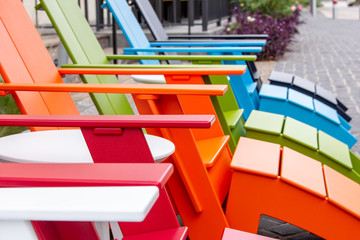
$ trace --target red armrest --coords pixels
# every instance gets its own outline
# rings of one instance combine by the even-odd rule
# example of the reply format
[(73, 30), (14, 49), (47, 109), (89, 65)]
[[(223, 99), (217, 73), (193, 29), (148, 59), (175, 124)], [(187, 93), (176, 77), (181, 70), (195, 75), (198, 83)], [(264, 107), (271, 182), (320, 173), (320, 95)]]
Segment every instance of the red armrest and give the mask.
[(125, 163), (117, 164), (108, 163), (86, 164), (52, 164), (30, 163), (26, 164), (10, 163), (2, 163), (0, 166), (0, 187), (61, 187), (70, 186), (74, 187), (91, 186), (156, 186), (161, 189), (166, 183), (174, 170), (171, 164), (138, 163), (134, 164)]
[(102, 128), (162, 128), (166, 127), (173, 128), (209, 128), (215, 120), (215, 116), (211, 115), (70, 115), (0, 115), (0, 126), (47, 126), (70, 127), (79, 127)]

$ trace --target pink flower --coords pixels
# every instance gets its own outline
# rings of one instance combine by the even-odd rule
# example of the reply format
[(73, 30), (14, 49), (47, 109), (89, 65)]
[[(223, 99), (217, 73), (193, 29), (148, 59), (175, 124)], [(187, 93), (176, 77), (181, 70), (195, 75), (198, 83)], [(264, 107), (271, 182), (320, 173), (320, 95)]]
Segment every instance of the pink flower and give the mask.
[(296, 6), (292, 5), (291, 8), (292, 11), (295, 11), (296, 10)]
[(300, 3), (298, 6), (299, 11), (300, 9), (301, 11), (303, 7)]

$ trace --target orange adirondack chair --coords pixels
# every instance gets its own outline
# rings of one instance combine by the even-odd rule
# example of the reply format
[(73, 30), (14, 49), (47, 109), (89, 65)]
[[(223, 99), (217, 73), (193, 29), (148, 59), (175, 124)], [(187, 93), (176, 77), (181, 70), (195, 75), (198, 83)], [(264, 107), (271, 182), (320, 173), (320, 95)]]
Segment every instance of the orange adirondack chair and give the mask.
[[(176, 172), (168, 185), (176, 206), (177, 207), (185, 225), (189, 226), (190, 237), (197, 239), (220, 239), (225, 227), (228, 227), (222, 207), (222, 204), (228, 191), (231, 176), (230, 163), (232, 156), (227, 145), (228, 137), (224, 135), (218, 122), (215, 122), (211, 128), (204, 131), (196, 129), (189, 130), (163, 129), (159, 130), (147, 129), (149, 133), (169, 139), (175, 144), (176, 150), (172, 158), (168, 160), (172, 162), (176, 165)], [(141, 114), (187, 114), (196, 112), (198, 114), (215, 114), (210, 97), (190, 96), (160, 96), (156, 94), (151, 95), (139, 95), (135, 96), (135, 100), (137, 107)], [(185, 74), (182, 76), (166, 76), (175, 82), (183, 84), (190, 78), (192, 83), (196, 82), (200, 84), (204, 84), (200, 76), (188, 76)], [(81, 46), (87, 42), (74, 39), (73, 45)], [(57, 24), (64, 24), (66, 29), (72, 29), (67, 26), (67, 20)], [(71, 1), (63, 2), (64, 6), (72, 3)], [(86, 64), (79, 60), (76, 58), (78, 64)], [(88, 53), (81, 52), (80, 58)], [(56, 2), (49, 2), (49, 4), (56, 5)], [(50, 6), (43, 4), (44, 9)], [(238, 70), (245, 69), (239, 66)], [(204, 227), (209, 230), (204, 232)], [(79, 46), (79, 51), (83, 50)], [(60, 10), (58, 15), (62, 14)], [(231, 74), (230, 71), (225, 74)], [(210, 70), (206, 73), (210, 74)]]
[[(22, 21), (23, 19), (19, 16), (12, 16), (11, 9), (19, 3), (21, 8), (21, 1), (11, 1), (7, 3), (2, 2), (2, 5), (7, 4), (7, 7), (0, 6), (0, 24), (0, 41), (2, 52), (0, 56), (0, 70), (3, 77), (6, 82), (15, 81), (32, 83), (34, 81), (41, 82), (62, 83), (61, 77), (58, 71), (52, 62), (51, 59), (30, 20)], [(27, 114), (36, 115), (62, 114), (63, 115), (80, 115), (73, 101), (68, 93), (42, 93), (16, 92), (14, 96), (22, 112)], [(171, 219), (166, 217), (157, 219), (158, 216), (152, 219), (151, 215), (155, 216), (158, 214), (151, 214), (147, 221), (159, 226), (158, 230), (175, 226), (179, 226), (176, 218)], [(138, 149), (132, 153), (139, 152), (142, 156), (131, 155), (137, 161), (147, 161), (152, 160), (148, 150), (144, 149)], [(146, 231), (145, 225), (132, 227), (130, 223), (129, 227), (125, 228), (125, 233), (138, 233), (139, 229)], [(172, 208), (166, 194), (165, 190), (162, 190), (165, 198), (157, 203), (163, 209), (167, 200), (166, 208)], [(100, 159), (105, 160), (103, 154), (97, 158), (93, 156), (95, 161)], [(20, 24), (24, 29), (15, 29)], [(31, 23), (30, 28), (25, 24)], [(45, 128), (49, 130), (54, 128)]]
[[(179, 131), (173, 127), (168, 131), (161, 129), (162, 133), (167, 133), (182, 146), (172, 161), (176, 164), (178, 176), (172, 178), (169, 185), (186, 225), (188, 223), (192, 225), (194, 236), (209, 239), (220, 239), (227, 224), (221, 205), (226, 195), (231, 175), (230, 166), (231, 154), (226, 143), (229, 137), (224, 136), (219, 124), (216, 120), (209, 131), (183, 129)], [(1, 19), (0, 32), (0, 39), (1, 49), (5, 49), (0, 56), (0, 70), (3, 77), (6, 82), (14, 81), (20, 83), (31, 83), (35, 81), (39, 83), (61, 83), (62, 80), (58, 70), (52, 62), (35, 29), (22, 6), (20, 1), (7, 1), (0, 1), (0, 15)], [(195, 97), (197, 104), (201, 103), (201, 107), (191, 108), (191, 104), (184, 105), (187, 100), (194, 101), (184, 95), (180, 96), (153, 94), (149, 91), (136, 92), (135, 98), (143, 113), (152, 107), (152, 113), (181, 114), (195, 112), (199, 114), (215, 114), (209, 97)], [(54, 114), (71, 115), (78, 114), (77, 110), (68, 93), (32, 93), (15, 91), (13, 95), (23, 113), (30, 114)], [(182, 70), (166, 69), (155, 69), (143, 71), (131, 69), (120, 70), (112, 69), (104, 70), (80, 69), (62, 69), (60, 73), (97, 74), (164, 74), (168, 77), (180, 80), (193, 79), (201, 79), (201, 74), (241, 74), (246, 69), (222, 68), (214, 69), (186, 69)], [(173, 222), (164, 219), (156, 223), (163, 227)], [(208, 86), (203, 86), (197, 91), (202, 92)], [(215, 230), (203, 232), (204, 227)], [(158, 113), (156, 105), (161, 106), (162, 110)], [(195, 226), (201, 221), (206, 221), (201, 225)], [(193, 212), (193, 202), (195, 207), (195, 212)], [(138, 230), (131, 228), (130, 232)], [(201, 216), (198, 221), (196, 216)], [(170, 85), (163, 88), (171, 88)], [(223, 88), (220, 92), (227, 90)], [(189, 190), (189, 195), (185, 193)]]
[(360, 226), (360, 185), (329, 167), (315, 160), (286, 147), (280, 148), (281, 145), (247, 138), (241, 138), (231, 166), (234, 171), (229, 194), (226, 212), (226, 216), (231, 227), (250, 232), (257, 232), (259, 220), (262, 214), (277, 218), (307, 230), (325, 239), (358, 239), (357, 230)]

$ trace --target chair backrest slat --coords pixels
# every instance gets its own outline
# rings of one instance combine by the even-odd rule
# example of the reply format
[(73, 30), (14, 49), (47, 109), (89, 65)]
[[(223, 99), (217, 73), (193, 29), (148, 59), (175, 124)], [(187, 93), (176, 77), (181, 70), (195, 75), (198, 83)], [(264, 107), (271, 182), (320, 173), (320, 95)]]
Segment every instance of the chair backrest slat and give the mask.
[(148, 0), (134, 0), (135, 4), (139, 9), (141, 14), (145, 20), (152, 34), (155, 38), (156, 40), (160, 41), (164, 41), (168, 40), (168, 36), (163, 27), (157, 15), (152, 6)]
[[(1, 34), (0, 41), (0, 46), (1, 52), (0, 57), (1, 73), (5, 82), (19, 82), (23, 83), (27, 82), (32, 83), (59, 83), (63, 82), (59, 73), (26, 11), (22, 5), (21, 1), (7, 0), (2, 0), (0, 3), (0, 30)], [(21, 111), (25, 114), (50, 114), (73, 115), (79, 113), (69, 93), (39, 93), (33, 92), (31, 93), (17, 92), (14, 96)], [(17, 9), (13, 11), (9, 10)]]
[[(41, 4), (46, 11), (52, 23), (64, 45), (73, 63), (82, 64), (109, 64), (107, 58), (102, 49), (91, 28), (83, 16), (83, 14), (75, 1), (68, 0), (54, 1), (41, 0)], [(118, 115), (133, 114), (133, 111), (124, 94), (115, 94), (97, 93), (95, 94), (90, 94), (96, 107), (100, 114), (111, 115)], [(115, 75), (82, 75), (81, 77), (84, 83), (108, 83), (115, 84), (119, 83)]]
[[(150, 43), (137, 20), (134, 15), (126, 1), (108, 0), (107, 5), (113, 14), (119, 24), (119, 26), (131, 47), (136, 48), (150, 48)], [(141, 60), (140, 62), (143, 64), (160, 64), (160, 62), (155, 60)], [(140, 55), (149, 55), (155, 53), (137, 53)]]
[[(28, 71), (16, 49), (11, 40), (4, 26), (2, 21), (0, 19), (0, 43), (1, 51), (0, 58), (1, 74), (3, 77), (5, 82), (17, 82), (32, 83), (33, 81)], [(32, 94), (30, 95), (23, 92), (19, 92), (16, 94), (14, 94), (15, 99), (21, 111), (26, 114), (36, 114), (37, 112), (46, 114), (50, 114), (45, 103), (43, 101), (40, 94)], [(32, 108), (32, 101), (38, 102), (37, 108)], [(27, 99), (28, 96), (29, 100), (22, 102), (18, 100), (22, 99)]]
[[(155, 39), (160, 41), (164, 41), (168, 40), (168, 36), (163, 27), (152, 6), (149, 1), (145, 0), (141, 0), (143, 1), (135, 1), (135, 5), (140, 9), (140, 12), (147, 24), (152, 34), (155, 38)], [(170, 64), (180, 64), (181, 62), (182, 61), (172, 60), (171, 60), (166, 61)], [(177, 55), (177, 53), (173, 52), (166, 52), (165, 55)]]

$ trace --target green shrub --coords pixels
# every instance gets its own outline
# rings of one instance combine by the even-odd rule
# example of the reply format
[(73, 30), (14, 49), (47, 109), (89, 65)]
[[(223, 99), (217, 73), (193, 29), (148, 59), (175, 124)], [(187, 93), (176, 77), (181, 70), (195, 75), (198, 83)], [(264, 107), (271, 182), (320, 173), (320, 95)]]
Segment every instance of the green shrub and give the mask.
[[(305, 7), (306, 7), (310, 5), (310, 0), (299, 0), (299, 4), (300, 4)], [(321, 7), (322, 5), (321, 1), (319, 0), (317, 0), (317, 7)]]
[[(19, 110), (15, 101), (12, 96), (11, 94), (4, 96), (0, 97), (0, 114), (20, 114), (20, 110)], [(27, 129), (26, 127), (15, 127), (1, 126), (0, 129), (0, 136), (5, 136), (13, 134), (19, 133)], [(0, 76), (0, 82), (3, 82), (1, 75)]]
[[(296, 8), (301, 4), (299, 0), (231, 0), (232, 4), (233, 3), (239, 4), (238, 5), (242, 11), (246, 12), (247, 11), (251, 13), (257, 13), (261, 12), (262, 13), (260, 14), (273, 16), (278, 15), (288, 16), (291, 15), (294, 10), (294, 6)], [(303, 1), (305, 0), (300, 0)]]

